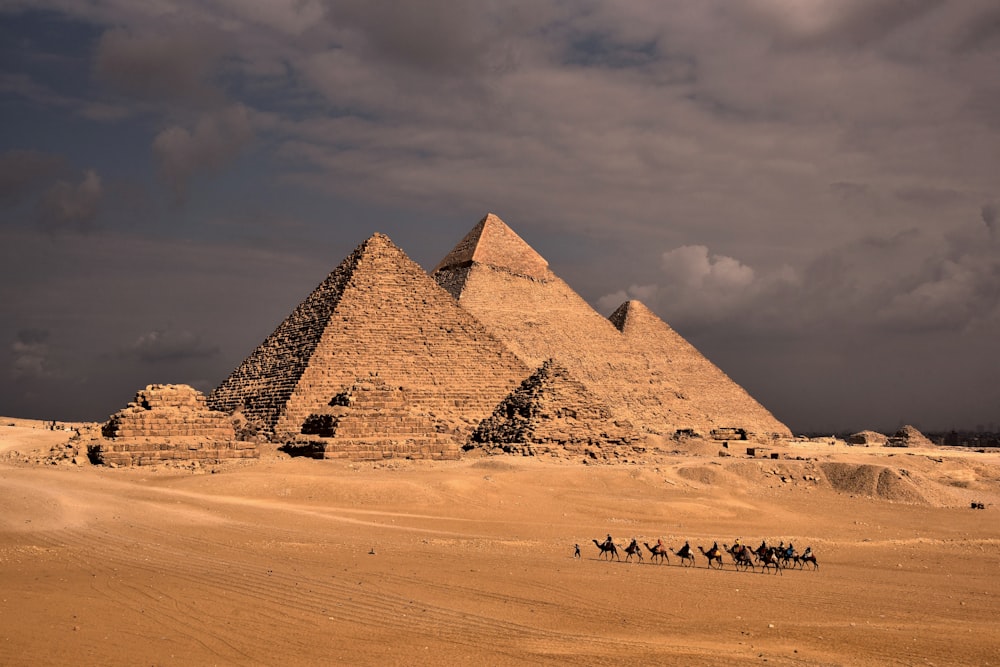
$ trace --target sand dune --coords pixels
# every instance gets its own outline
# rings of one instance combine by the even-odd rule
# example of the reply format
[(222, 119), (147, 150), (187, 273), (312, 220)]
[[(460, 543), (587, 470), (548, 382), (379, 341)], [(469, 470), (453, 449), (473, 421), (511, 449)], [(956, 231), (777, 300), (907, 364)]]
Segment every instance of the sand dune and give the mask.
[[(19, 424), (0, 428), (0, 665), (262, 664), (602, 664), (623, 662), (713, 664), (747, 661), (794, 665), (1000, 664), (1000, 584), (995, 574), (1000, 563), (1000, 454), (943, 450), (893, 450), (788, 442), (778, 460), (717, 456), (716, 445), (704, 445), (698, 455), (657, 452), (632, 465), (584, 465), (578, 461), (513, 457), (469, 458), (457, 462), (395, 461), (366, 464), (291, 458), (269, 449), (258, 462), (189, 469), (163, 467), (122, 469), (22, 462), (61, 444), (68, 435)], [(723, 571), (709, 570), (699, 553), (694, 567), (649, 562), (604, 562), (592, 541), (611, 533), (622, 548), (631, 538), (672, 547), (782, 540), (815, 550), (821, 567), (771, 574), (737, 572), (727, 557)], [(984, 511), (969, 509), (972, 499), (988, 504)]]

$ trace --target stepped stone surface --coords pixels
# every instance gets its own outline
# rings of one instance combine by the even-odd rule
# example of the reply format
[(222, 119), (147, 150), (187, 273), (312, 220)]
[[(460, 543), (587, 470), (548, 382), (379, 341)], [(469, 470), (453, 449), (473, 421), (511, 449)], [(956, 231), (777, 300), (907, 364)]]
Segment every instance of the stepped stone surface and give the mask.
[(429, 459), (458, 459), (461, 451), (454, 439), (446, 434), (447, 426), (436, 422), (431, 416), (415, 408), (409, 391), (402, 387), (388, 385), (377, 376), (356, 380), (348, 390), (333, 397), (328, 407), (309, 416), (301, 428), (302, 437), (296, 439), (298, 445), (308, 445), (314, 458), (341, 458), (353, 460), (378, 460), (390, 458)]
[[(721, 429), (741, 429), (756, 436), (791, 435), (789, 430), (661, 321), (662, 328), (629, 316), (629, 308), (618, 314), (623, 330), (594, 310), (547, 267), (547, 263), (532, 250), (523, 261), (519, 255), (529, 246), (493, 214), (486, 216), (440, 264), (432, 277), (530, 367), (536, 368), (549, 358), (557, 360), (595, 396), (609, 407), (615, 419), (631, 422), (641, 432), (672, 435), (689, 429), (704, 434)], [(660, 357), (665, 354), (677, 359), (672, 365)], [(682, 350), (672, 349), (683, 343)]]
[(187, 385), (167, 385), (153, 384), (139, 391), (127, 407), (115, 413), (101, 428), (101, 438), (92, 440), (88, 447), (88, 454), (98, 463), (120, 465), (147, 465), (170, 461), (193, 461), (216, 462), (227, 459), (255, 458), (260, 455), (256, 443), (237, 441), (230, 416), (225, 413), (208, 409), (204, 395)]
[(508, 453), (541, 454), (583, 453), (593, 458), (612, 458), (636, 453), (632, 446), (641, 438), (629, 423), (614, 420), (611, 410), (593, 395), (563, 367), (553, 360), (548, 360), (497, 406), (492, 415), (481, 422), (471, 437), (467, 449), (479, 447), (487, 450), (498, 448)]
[[(358, 377), (376, 376), (387, 386), (404, 387), (410, 408), (426, 416), (435, 426), (429, 437), (443, 432), (454, 443), (463, 442), (478, 422), (531, 371), (383, 234), (374, 234), (345, 259), (207, 399), (212, 408), (229, 412), (239, 409), (277, 439), (296, 439), (310, 415), (321, 415), (335, 395), (352, 392)], [(333, 440), (353, 440), (339, 425)], [(452, 450), (442, 445), (439, 454), (444, 456)], [(383, 432), (383, 440), (393, 440), (391, 433)]]
[(917, 429), (911, 425), (905, 425), (898, 430), (895, 434), (887, 439), (886, 445), (894, 447), (932, 447), (933, 443)]
[(633, 300), (621, 305), (608, 319), (623, 333), (629, 348), (646, 360), (649, 367), (649, 385), (642, 387), (666, 397), (664, 403), (690, 420), (688, 427), (711, 434), (718, 439), (738, 439), (738, 432), (775, 433), (787, 437), (791, 435), (790, 431), (741, 387), (654, 313), (640, 302)]

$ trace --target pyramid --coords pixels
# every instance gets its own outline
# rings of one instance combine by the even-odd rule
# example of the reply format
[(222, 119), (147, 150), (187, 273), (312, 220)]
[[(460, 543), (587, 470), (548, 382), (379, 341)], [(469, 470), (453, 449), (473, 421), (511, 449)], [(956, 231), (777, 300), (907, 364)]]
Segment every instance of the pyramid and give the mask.
[(310, 415), (321, 414), (337, 396), (351, 389), (359, 377), (376, 377), (385, 385), (403, 389), (410, 405), (433, 423), (435, 434), (445, 433), (460, 442), (531, 370), (524, 365), (387, 237), (376, 233), (349, 255), (207, 398), (210, 408), (231, 412), (237, 408), (277, 439), (295, 439)]
[(609, 408), (594, 396), (562, 366), (553, 360), (548, 360), (497, 406), (492, 415), (481, 422), (470, 438), (468, 449), (483, 445), (488, 449), (498, 445), (504, 452), (525, 454), (548, 453), (586, 453), (593, 457), (608, 458), (612, 455), (635, 452), (628, 446), (639, 440), (639, 435), (628, 422), (615, 421)]
[[(680, 357), (691, 359), (698, 352), (664, 324), (659, 329), (644, 318), (629, 318), (629, 306), (619, 316), (623, 329), (598, 313), (549, 269), (547, 263), (497, 216), (489, 214), (444, 258), (433, 274), (434, 279), (528, 366), (538, 368), (546, 359), (555, 359), (611, 410), (615, 419), (631, 422), (641, 432), (668, 435), (690, 429), (707, 436), (712, 430), (727, 429), (727, 435), (739, 429), (761, 436), (773, 434), (790, 435), (789, 430), (708, 361), (696, 367), (700, 373), (675, 373), (676, 368), (658, 357), (682, 341), (688, 352)], [(719, 396), (739, 398), (735, 405), (727, 407)], [(703, 375), (706, 381), (690, 382)]]
[[(719, 368), (705, 357), (692, 345), (639, 301), (632, 300), (621, 305), (608, 319), (624, 334), (628, 344), (636, 353), (646, 359), (650, 369), (650, 381), (653, 387), (669, 380), (664, 392), (673, 409), (685, 413), (691, 421), (691, 428), (706, 434), (714, 433), (725, 439), (731, 438), (734, 432), (742, 430), (757, 433), (777, 433), (787, 437), (791, 435), (786, 427)], [(679, 395), (675, 393), (672, 401), (670, 393), (675, 386), (680, 388)]]

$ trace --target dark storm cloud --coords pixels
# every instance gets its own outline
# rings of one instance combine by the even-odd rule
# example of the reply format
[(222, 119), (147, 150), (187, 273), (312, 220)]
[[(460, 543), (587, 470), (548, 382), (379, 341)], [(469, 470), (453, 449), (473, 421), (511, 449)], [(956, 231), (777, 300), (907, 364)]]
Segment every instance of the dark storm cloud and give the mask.
[(972, 51), (997, 47), (1000, 43), (1000, 10), (992, 7), (980, 15), (970, 18), (962, 27), (953, 40), (954, 47), (958, 52)]
[(12, 150), (0, 154), (0, 206), (14, 206), (30, 198), (67, 169), (67, 162), (64, 156), (50, 154), (33, 150)]
[(97, 77), (118, 92), (146, 101), (181, 101), (202, 104), (217, 104), (223, 97), (211, 82), (213, 69), (222, 52), (219, 42), (206, 35), (199, 35), (190, 31), (165, 33), (135, 32), (119, 28), (106, 31), (98, 42), (94, 68)]
[[(266, 0), (155, 3), (46, 1), (41, 4), (92, 26), (89, 50), (62, 55), (87, 62), (94, 80), (71, 86), (41, 70), (0, 79), (0, 90), (58, 116), (87, 106), (89, 116), (127, 132), (143, 149), (131, 162), (72, 160), (101, 176), (98, 215), (106, 221), (119, 168), (154, 190), (133, 217), (171, 223), (120, 228), (202, 240), (227, 236), (234, 243), (291, 247), (290, 228), (310, 247), (319, 239), (359, 238), (384, 224), (406, 231), (429, 257), (432, 229), (463, 234), (487, 209), (497, 212), (547, 257), (585, 298), (610, 309), (628, 297), (639, 297), (672, 323), (722, 352), (755, 343), (727, 360), (736, 371), (774, 378), (762, 397), (801, 402), (802, 392), (786, 390), (824, 373), (824, 400), (855, 419), (881, 400), (856, 390), (855, 382), (891, 391), (890, 377), (914, 377), (906, 365), (915, 360), (952, 382), (955, 399), (934, 409), (936, 415), (962, 414), (998, 395), (984, 384), (972, 398), (947, 368), (969, 369), (1000, 325), (996, 311), (996, 174), (1000, 169), (1000, 89), (995, 82), (997, 9), (991, 0), (951, 3), (926, 0), (767, 0), (683, 2), (628, 1), (469, 3)], [(204, 331), (205, 340), (227, 342), (243, 335), (216, 306), (166, 328), (155, 312), (164, 302), (181, 313), (202, 287), (146, 247), (141, 253), (164, 286), (133, 317), (116, 319), (119, 352), (153, 331)], [(52, 219), (83, 221), (88, 216), (86, 179), (77, 173), (37, 179), (32, 202), (61, 179), (66, 185), (50, 193)], [(190, 378), (222, 373), (220, 356), (188, 359)], [(152, 166), (185, 208), (164, 206), (146, 174)], [(258, 219), (292, 222), (247, 224), (246, 208), (260, 209)], [(936, 346), (952, 356), (936, 365), (925, 359)], [(137, 350), (120, 364), (144, 369)], [(191, 186), (228, 170), (209, 187)], [(849, 365), (852, 347), (866, 363)]]
[(218, 346), (206, 343), (200, 335), (186, 330), (165, 329), (151, 331), (141, 334), (126, 350), (126, 354), (133, 355), (143, 362), (148, 363), (175, 362), (194, 359), (204, 359), (218, 355), (220, 350)]
[(153, 151), (159, 164), (161, 175), (170, 186), (178, 199), (183, 199), (190, 179), (199, 172), (218, 170), (235, 157), (252, 140), (254, 132), (250, 115), (246, 107), (239, 105), (233, 105), (201, 116), (191, 129), (173, 125), (161, 131), (153, 140)]
[(996, 238), (997, 231), (998, 209), (998, 205), (990, 203), (982, 206), (981, 211), (981, 218), (990, 233), (991, 237)]
[(101, 207), (104, 191), (99, 175), (94, 170), (85, 170), (79, 182), (75, 183), (63, 180), (56, 182), (42, 194), (37, 202), (35, 214), (36, 221), (42, 228), (50, 231), (63, 230), (88, 231), (92, 229)]
[(350, 29), (359, 40), (360, 54), (420, 72), (437, 72), (443, 74), (460, 74), (476, 71), (484, 65), (484, 59), (490, 50), (491, 35), (484, 11), (478, 6), (459, 0), (439, 0), (417, 3), (400, 3), (387, 0), (350, 0), (330, 5), (330, 18), (337, 27)]
[(54, 375), (50, 358), (50, 350), (49, 343), (50, 331), (41, 329), (23, 329), (17, 331), (14, 339), (10, 346), (11, 361), (10, 376), (16, 380), (47, 378)]

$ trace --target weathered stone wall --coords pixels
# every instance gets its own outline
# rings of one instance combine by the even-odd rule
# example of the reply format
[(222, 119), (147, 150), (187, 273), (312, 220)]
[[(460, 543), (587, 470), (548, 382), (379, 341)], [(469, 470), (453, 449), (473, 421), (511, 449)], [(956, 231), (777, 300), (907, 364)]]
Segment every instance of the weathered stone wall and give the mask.
[(435, 422), (431, 417), (418, 409), (405, 388), (386, 384), (377, 375), (359, 380), (346, 391), (334, 397), (329, 407), (304, 419), (300, 437), (296, 441), (299, 446), (308, 445), (314, 458), (344, 458), (354, 460), (379, 460), (392, 458), (429, 459), (459, 459), (460, 450), (453, 437), (447, 435), (448, 425)]
[(87, 453), (95, 462), (117, 466), (148, 465), (164, 462), (193, 461), (216, 462), (228, 459), (258, 458), (259, 454), (257, 443), (236, 441), (231, 416), (221, 412), (209, 410), (203, 395), (187, 385), (162, 385), (156, 384), (139, 391), (127, 407), (117, 412), (101, 427), (101, 439), (90, 440)]

